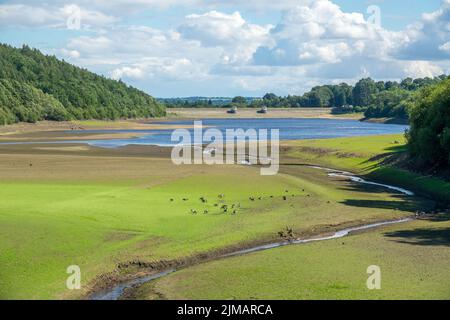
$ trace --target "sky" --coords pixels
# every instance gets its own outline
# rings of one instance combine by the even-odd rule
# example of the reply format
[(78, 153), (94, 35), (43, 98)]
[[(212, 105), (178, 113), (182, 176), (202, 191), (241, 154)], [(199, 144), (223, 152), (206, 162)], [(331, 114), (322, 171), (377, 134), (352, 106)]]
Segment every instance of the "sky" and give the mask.
[(370, 77), (377, 80), (399, 80), (408, 77), (431, 77), (450, 72), (450, 0), (218, 0), (83, 0), (77, 1), (55, 0), (0, 0), (0, 42), (19, 47), (25, 44), (79, 66), (114, 79), (118, 79), (158, 97), (215, 96), (261, 96), (267, 92), (283, 95), (303, 93), (315, 85), (345, 82), (353, 84), (362, 77)]

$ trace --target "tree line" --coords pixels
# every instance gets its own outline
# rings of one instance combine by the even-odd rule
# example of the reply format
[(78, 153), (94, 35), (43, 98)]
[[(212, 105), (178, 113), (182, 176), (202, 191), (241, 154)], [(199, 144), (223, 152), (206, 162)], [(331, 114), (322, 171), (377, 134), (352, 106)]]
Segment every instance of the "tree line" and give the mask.
[(42, 54), (39, 50), (28, 47), (16, 48), (0, 43), (0, 124), (7, 124), (21, 121), (32, 122), (43, 120), (102, 119), (109, 119), (163, 116), (166, 108), (149, 95), (120, 81), (116, 81), (93, 73), (60, 60), (55, 57)]
[(400, 82), (394, 81), (376, 81), (370, 78), (365, 78), (360, 80), (353, 86), (346, 83), (342, 83), (337, 85), (325, 85), (313, 87), (311, 90), (300, 96), (296, 95), (289, 95), (284, 97), (278, 96), (273, 93), (267, 93), (260, 99), (253, 99), (250, 101), (246, 98), (238, 96), (234, 98), (228, 106), (262, 108), (260, 107), (283, 108), (322, 107), (333, 108), (333, 113), (347, 113), (364, 112), (366, 117), (371, 118), (391, 117), (402, 118), (407, 118), (408, 114), (408, 106), (414, 98), (414, 94), (422, 89), (436, 84), (448, 78), (445, 74), (434, 78), (417, 78), (419, 79), (406, 78)]

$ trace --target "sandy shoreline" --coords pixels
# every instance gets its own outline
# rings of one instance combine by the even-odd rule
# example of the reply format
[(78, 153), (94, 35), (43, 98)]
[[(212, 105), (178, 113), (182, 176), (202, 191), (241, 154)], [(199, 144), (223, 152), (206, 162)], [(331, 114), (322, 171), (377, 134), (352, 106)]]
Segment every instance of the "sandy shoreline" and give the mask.
[(363, 117), (362, 114), (353, 114), (335, 115), (331, 113), (332, 108), (269, 108), (266, 114), (260, 114), (256, 112), (260, 109), (253, 108), (239, 109), (236, 114), (227, 114), (227, 108), (168, 108), (167, 112), (169, 120), (183, 119), (216, 118), (239, 118), (243, 119), (248, 118), (311, 118), (334, 119), (350, 119), (359, 120)]

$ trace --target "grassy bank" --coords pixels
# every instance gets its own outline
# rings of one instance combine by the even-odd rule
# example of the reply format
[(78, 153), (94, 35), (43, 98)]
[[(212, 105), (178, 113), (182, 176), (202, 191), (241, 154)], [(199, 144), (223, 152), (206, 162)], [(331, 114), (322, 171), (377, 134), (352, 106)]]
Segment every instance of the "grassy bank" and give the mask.
[[(384, 227), (375, 231), (354, 235), (347, 238), (287, 247), (212, 262), (182, 270), (141, 287), (136, 293), (138, 298), (149, 299), (161, 298), (172, 299), (450, 299), (450, 270), (447, 265), (450, 258), (450, 216), (446, 215), (435, 221), (416, 221), (401, 225)], [(381, 273), (381, 290), (368, 290), (366, 283), (368, 277), (367, 268), (372, 265), (380, 266)]]
[(450, 182), (429, 176), (425, 176), (418, 174), (389, 165), (386, 161), (390, 156), (394, 155), (398, 156), (406, 152), (405, 139), (403, 135), (384, 135), (378, 136), (344, 138), (316, 140), (307, 140), (297, 141), (289, 143), (290, 148), (287, 150), (285, 161), (318, 164), (346, 170), (350, 170), (356, 173), (367, 176), (368, 178), (404, 187), (426, 196), (431, 197), (447, 204), (450, 198)]

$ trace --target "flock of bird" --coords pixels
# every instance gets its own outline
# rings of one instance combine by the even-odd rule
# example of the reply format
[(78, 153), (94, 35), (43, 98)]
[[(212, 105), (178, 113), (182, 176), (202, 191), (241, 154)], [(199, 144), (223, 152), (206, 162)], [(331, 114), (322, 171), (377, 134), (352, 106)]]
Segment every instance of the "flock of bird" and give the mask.
[[(222, 213), (229, 213), (232, 215), (236, 215), (241, 207), (241, 203), (226, 204), (224, 198), (225, 200), (225, 195), (220, 193), (217, 197), (217, 202), (213, 206), (220, 209)], [(201, 212), (204, 214), (208, 214), (210, 210), (204, 209), (205, 210), (190, 209), (189, 214), (196, 215)], [(285, 190), (285, 195), (282, 195), (281, 198), (283, 201), (287, 201), (289, 196), (291, 197), (295, 197), (295, 194), (289, 194), (289, 190)], [(263, 200), (264, 196), (250, 196), (248, 199), (253, 202)], [(202, 196), (198, 200), (203, 204), (207, 204), (208, 200), (206, 197)], [(182, 198), (181, 201), (185, 202), (189, 201), (189, 198)], [(175, 200), (174, 198), (170, 198), (170, 202), (174, 202)], [(276, 196), (270, 195), (269, 198), (273, 199)], [(309, 197), (312, 195), (308, 194), (305, 196)], [(305, 192), (305, 189), (301, 189), (302, 192)]]

